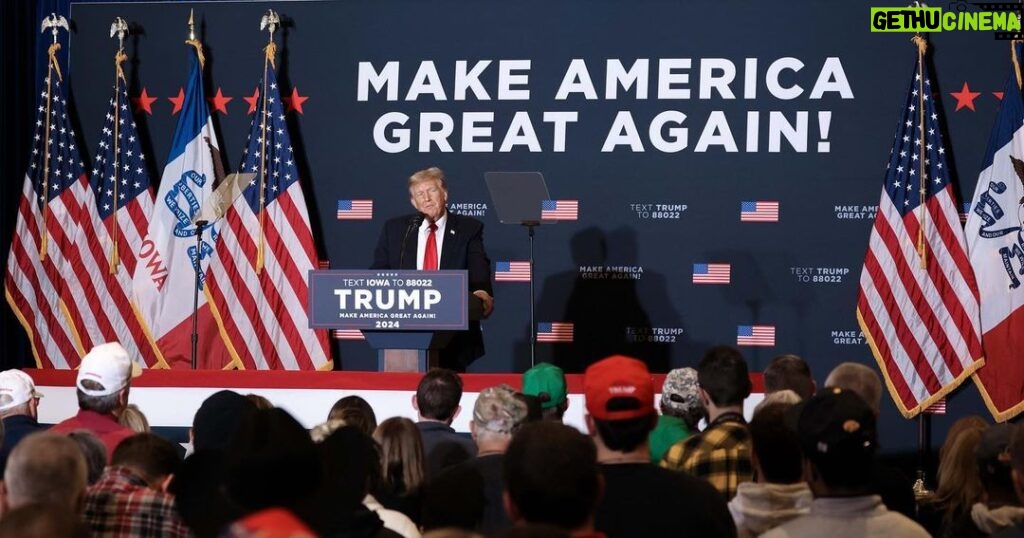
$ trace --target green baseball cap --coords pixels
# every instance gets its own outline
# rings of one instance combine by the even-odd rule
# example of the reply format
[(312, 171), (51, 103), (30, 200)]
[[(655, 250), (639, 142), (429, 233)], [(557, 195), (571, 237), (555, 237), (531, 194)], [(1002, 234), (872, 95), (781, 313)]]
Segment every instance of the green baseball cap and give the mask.
[[(567, 387), (564, 373), (562, 369), (552, 364), (546, 363), (541, 363), (528, 370), (523, 375), (523, 394), (537, 397), (541, 399), (541, 405), (544, 410), (557, 407), (567, 400)], [(547, 394), (547, 399), (543, 398), (542, 394)]]

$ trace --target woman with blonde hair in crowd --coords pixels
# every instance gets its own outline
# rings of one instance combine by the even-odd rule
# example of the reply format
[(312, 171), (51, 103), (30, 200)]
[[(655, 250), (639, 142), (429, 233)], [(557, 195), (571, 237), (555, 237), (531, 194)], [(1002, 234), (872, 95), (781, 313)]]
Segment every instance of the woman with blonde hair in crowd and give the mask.
[(380, 446), (382, 478), (381, 483), (373, 495), (384, 507), (402, 512), (416, 523), (420, 523), (420, 514), (422, 486), (425, 480), (425, 457), (421, 433), (412, 420), (402, 417), (392, 417), (380, 423), (372, 436)]
[(150, 425), (147, 418), (135, 404), (128, 404), (126, 408), (121, 413), (118, 418), (118, 422), (123, 426), (127, 427), (138, 433), (150, 433)]
[(943, 529), (949, 527), (961, 515), (970, 511), (973, 504), (982, 500), (984, 493), (977, 466), (975, 452), (983, 432), (989, 427), (985, 420), (977, 416), (969, 416), (957, 420), (950, 428), (945, 441), (939, 452), (939, 461), (936, 477), (938, 483), (934, 493), (930, 497), (920, 503), (918, 522), (935, 536), (941, 536)]

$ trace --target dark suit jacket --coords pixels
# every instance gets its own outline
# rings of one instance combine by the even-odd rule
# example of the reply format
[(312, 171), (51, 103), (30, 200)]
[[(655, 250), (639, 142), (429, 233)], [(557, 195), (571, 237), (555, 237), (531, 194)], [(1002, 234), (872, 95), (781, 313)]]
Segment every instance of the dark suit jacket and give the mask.
[[(438, 265), (441, 270), (468, 270), (469, 291), (483, 290), (493, 296), (491, 264), (483, 245), (483, 223), (473, 218), (449, 213)], [(417, 230), (411, 230), (406, 237), (406, 232), (416, 214), (389, 219), (385, 224), (376, 247), (372, 269), (400, 269), (415, 270), (417, 262), (417, 243), (419, 235)], [(470, 321), (468, 331), (456, 334), (450, 343), (439, 354), (440, 366), (462, 371), (474, 360), (484, 354), (484, 346), (479, 321)], [(405, 236), (404, 248), (402, 243)]]

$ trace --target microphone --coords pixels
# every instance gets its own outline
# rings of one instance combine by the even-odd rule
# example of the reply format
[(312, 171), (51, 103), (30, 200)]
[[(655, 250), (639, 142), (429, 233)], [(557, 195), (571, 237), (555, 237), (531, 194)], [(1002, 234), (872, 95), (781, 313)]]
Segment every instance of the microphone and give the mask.
[(420, 227), (426, 216), (422, 213), (418, 213), (411, 218), (403, 236), (400, 252), (400, 257), (398, 269), (402, 269), (404, 264), (404, 258), (407, 241), (412, 230)]
[(206, 227), (209, 223), (209, 221), (207, 220), (198, 220), (193, 223), (197, 226), (197, 231), (202, 229)]

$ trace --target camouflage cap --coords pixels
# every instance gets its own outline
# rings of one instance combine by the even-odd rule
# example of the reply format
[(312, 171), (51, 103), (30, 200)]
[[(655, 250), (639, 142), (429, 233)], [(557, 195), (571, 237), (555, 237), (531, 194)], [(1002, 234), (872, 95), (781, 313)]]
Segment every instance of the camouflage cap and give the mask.
[(500, 385), (482, 390), (478, 396), (474, 406), (473, 421), (477, 428), (496, 433), (511, 434), (526, 420), (528, 410), (525, 403), (515, 396), (515, 392), (509, 385)]
[(675, 369), (669, 372), (665, 378), (660, 402), (663, 409), (670, 410), (677, 414), (685, 414), (703, 407), (699, 395), (697, 370), (688, 367)]

